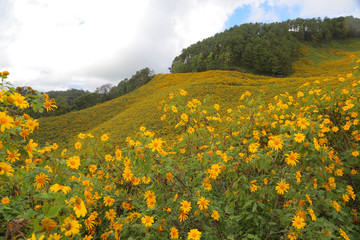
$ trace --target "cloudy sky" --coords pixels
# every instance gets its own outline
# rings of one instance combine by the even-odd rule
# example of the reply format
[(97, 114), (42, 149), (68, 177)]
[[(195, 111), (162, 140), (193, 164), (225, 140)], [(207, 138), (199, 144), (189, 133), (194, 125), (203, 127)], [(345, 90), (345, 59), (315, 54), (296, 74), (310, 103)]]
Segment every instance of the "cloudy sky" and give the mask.
[(194, 43), (224, 30), (232, 26), (250, 22), (271, 22), (297, 18), (331, 17), (348, 16), (360, 17), (360, 0), (169, 0), (133, 0), (129, 1), (113, 0), (0, 0), (0, 71), (6, 70), (10, 72), (9, 80), (16, 86), (31, 86), (40, 91), (55, 90), (64, 90), (70, 88), (84, 89), (92, 91), (97, 87), (107, 83), (116, 84), (123, 79), (131, 77), (137, 70), (148, 67), (158, 73), (167, 73), (172, 61), (183, 49)]

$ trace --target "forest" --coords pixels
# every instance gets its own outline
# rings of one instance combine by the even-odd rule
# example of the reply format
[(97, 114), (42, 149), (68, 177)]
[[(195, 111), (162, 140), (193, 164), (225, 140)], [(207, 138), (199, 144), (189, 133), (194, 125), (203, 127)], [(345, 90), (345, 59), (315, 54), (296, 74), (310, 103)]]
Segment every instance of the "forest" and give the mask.
[(301, 48), (303, 44), (310, 44), (314, 46), (320, 45), (335, 40), (343, 40), (349, 38), (360, 37), (360, 19), (349, 16), (348, 17), (307, 19), (298, 18), (294, 20), (290, 20), (268, 24), (264, 23), (251, 23), (235, 26), (223, 32), (198, 42), (182, 50), (181, 54), (173, 59), (171, 71), (174, 73), (195, 72), (200, 72), (210, 70), (239, 70), (251, 73), (269, 75), (273, 75), (279, 71), (289, 76), (292, 72), (292, 65), (302, 54)]

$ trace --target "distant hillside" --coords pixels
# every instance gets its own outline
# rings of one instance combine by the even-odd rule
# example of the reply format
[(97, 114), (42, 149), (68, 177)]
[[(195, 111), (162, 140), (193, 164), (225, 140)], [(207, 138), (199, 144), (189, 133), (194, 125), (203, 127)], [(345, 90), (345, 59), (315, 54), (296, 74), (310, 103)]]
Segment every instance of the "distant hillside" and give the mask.
[(181, 51), (183, 52), (172, 61), (172, 73), (191, 72), (200, 72), (210, 70), (238, 70), (252, 73), (269, 75), (273, 76), (276, 72), (282, 72), (288, 75), (293, 74), (293, 69), (292, 64), (302, 57), (304, 45), (311, 46), (319, 46), (323, 44), (327, 44), (335, 40), (343, 40), (360, 37), (360, 19), (351, 17), (307, 19), (298, 19), (268, 24), (258, 23), (251, 23), (233, 27), (223, 32), (192, 45)]
[[(87, 108), (118, 97), (128, 93), (140, 87), (150, 81), (155, 75), (153, 71), (146, 67), (136, 72), (130, 79), (126, 78), (120, 81), (115, 87), (108, 83), (103, 85), (96, 88), (95, 92), (91, 92), (83, 90), (74, 89), (70, 89), (63, 91), (53, 91), (45, 92), (50, 98), (54, 98), (56, 102), (57, 107), (56, 111), (52, 111), (48, 112), (46, 111), (41, 113), (28, 110), (27, 113), (36, 118), (58, 116), (65, 114), (69, 112), (76, 111)], [(24, 92), (26, 92), (26, 87), (24, 87)]]
[(352, 40), (332, 42), (325, 47), (308, 47), (301, 49), (304, 57), (293, 64), (293, 76), (285, 78), (280, 78), (244, 73), (236, 71), (209, 71), (198, 73), (158, 74), (148, 83), (136, 90), (123, 96), (83, 110), (69, 113), (61, 116), (44, 118), (39, 119), (41, 126), (35, 137), (37, 141), (43, 144), (47, 141), (56, 142), (64, 145), (73, 144), (78, 133), (91, 133), (97, 137), (105, 133), (109, 133), (116, 143), (123, 144), (128, 135), (138, 130), (141, 125), (170, 139), (177, 134), (176, 129), (160, 123), (164, 112), (157, 110), (161, 101), (180, 88), (189, 92), (190, 98), (196, 98), (203, 102), (206, 97), (212, 103), (219, 103), (223, 112), (228, 108), (236, 108), (240, 96), (247, 90), (256, 93), (263, 92), (266, 98), (272, 97), (279, 93), (297, 91), (299, 86), (308, 81), (322, 80), (328, 77), (329, 83), (337, 82), (337, 74), (349, 72), (350, 67), (351, 55), (360, 55), (360, 40)]

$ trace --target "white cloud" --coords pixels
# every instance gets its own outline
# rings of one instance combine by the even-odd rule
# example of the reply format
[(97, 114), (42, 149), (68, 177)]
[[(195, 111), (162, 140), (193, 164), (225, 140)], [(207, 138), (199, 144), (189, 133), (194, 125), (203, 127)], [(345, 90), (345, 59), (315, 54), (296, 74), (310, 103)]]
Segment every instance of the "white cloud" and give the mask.
[(336, 17), (353, 15), (355, 17), (360, 17), (360, 1), (358, 0), (308, 0), (269, 0), (271, 5), (280, 6), (286, 6), (292, 8), (299, 8), (299, 16), (296, 17), (307, 18), (328, 17), (332, 18)]
[(313, 18), (314, 16), (325, 17), (330, 17), (330, 18), (342, 16), (355, 15), (359, 16), (359, 12), (356, 13), (360, 6), (359, 0), (317, 0), (318, 1), (310, 0), (304, 0), (301, 4), (300, 16), (306, 18)]
[(141, 0), (127, 1), (106, 0), (102, 1), (88, 0), (58, 0), (50, 1), (44, 0), (16, 1), (5, 0), (0, 3), (11, 10), (7, 17), (13, 19), (13, 27), (5, 24), (7, 20), (3, 15), (0, 19), (0, 26), (6, 26), (11, 36), (0, 40), (0, 51), (8, 55), (0, 67), (7, 67), (11, 72), (10, 80), (19, 85), (31, 85), (37, 89), (44, 90), (66, 88), (73, 86), (86, 88), (92, 90), (104, 83), (109, 82), (116, 84), (122, 79), (130, 76), (143, 67), (150, 67), (157, 72), (166, 72), (174, 57), (184, 48), (195, 42), (212, 35), (222, 30), (227, 19), (239, 4), (235, 1), (223, 1), (219, 0), (207, 1), (202, 0), (196, 1)]
[(267, 10), (263, 7), (254, 5), (251, 9), (250, 17), (248, 18), (248, 22), (275, 22), (280, 20), (274, 8), (269, 9), (271, 10)]
[[(281, 6), (298, 7), (300, 11), (301, 17), (307, 17), (348, 15), (355, 11), (359, 12), (358, 1), (352, 0), (337, 1), (333, 0), (322, 1), (298, 0), (291, 1), (285, 0), (258, 0), (254, 1), (248, 0), (239, 1), (235, 0), (135, 0), (129, 1), (107, 0), (1, 0), (0, 28), (2, 32), (0, 36), (0, 70), (9, 70), (11, 74), (9, 80), (18, 85), (29, 85), (38, 90), (63, 89), (73, 87), (93, 90), (101, 85), (109, 82), (115, 84), (144, 67), (154, 69), (156, 73), (166, 72), (174, 57), (179, 54), (183, 48), (223, 30), (228, 19), (236, 8), (249, 3), (252, 7), (250, 21), (276, 21), (280, 19), (274, 8)], [(271, 8), (263, 8), (265, 3)]]

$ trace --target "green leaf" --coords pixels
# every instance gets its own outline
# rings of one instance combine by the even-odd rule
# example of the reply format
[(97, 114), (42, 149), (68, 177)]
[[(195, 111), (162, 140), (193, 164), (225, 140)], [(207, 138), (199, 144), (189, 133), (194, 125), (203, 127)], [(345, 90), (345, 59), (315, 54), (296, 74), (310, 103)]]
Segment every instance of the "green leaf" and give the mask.
[(41, 193), (35, 196), (36, 198), (43, 199), (52, 199), (56, 198), (57, 194), (55, 193), (48, 193), (45, 192)]
[(255, 202), (252, 208), (252, 212), (254, 213), (256, 211), (257, 207), (257, 203)]
[(59, 212), (62, 208), (62, 205), (54, 205), (56, 206), (51, 207), (47, 214), (46, 213), (46, 217), (51, 218), (53, 218), (57, 216)]
[(245, 209), (249, 206), (251, 205), (252, 201), (248, 201), (244, 204), (243, 209)]

